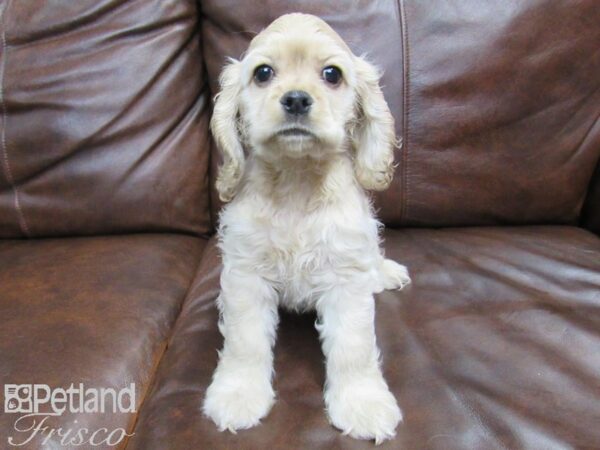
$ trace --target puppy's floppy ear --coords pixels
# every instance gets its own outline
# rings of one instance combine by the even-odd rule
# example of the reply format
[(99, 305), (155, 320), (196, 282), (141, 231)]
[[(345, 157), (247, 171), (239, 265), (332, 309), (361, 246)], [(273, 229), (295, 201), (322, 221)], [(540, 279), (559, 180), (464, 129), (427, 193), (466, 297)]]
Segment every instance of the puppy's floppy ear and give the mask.
[(239, 121), (239, 97), (241, 90), (240, 62), (234, 59), (230, 59), (228, 64), (221, 73), (220, 80), (221, 91), (215, 96), (215, 102), (210, 126), (217, 145), (223, 156), (223, 161), (218, 171), (216, 186), (220, 199), (225, 202), (230, 201), (234, 196), (243, 173), (244, 167), (244, 152), (240, 138)]
[(355, 58), (356, 78), (356, 120), (350, 132), (351, 139), (355, 153), (354, 166), (357, 179), (364, 188), (370, 190), (382, 190), (388, 187), (393, 177), (394, 165), (393, 160), (395, 147), (400, 146), (395, 137), (394, 119), (384, 98), (379, 83), (380, 74), (376, 67), (360, 57)]

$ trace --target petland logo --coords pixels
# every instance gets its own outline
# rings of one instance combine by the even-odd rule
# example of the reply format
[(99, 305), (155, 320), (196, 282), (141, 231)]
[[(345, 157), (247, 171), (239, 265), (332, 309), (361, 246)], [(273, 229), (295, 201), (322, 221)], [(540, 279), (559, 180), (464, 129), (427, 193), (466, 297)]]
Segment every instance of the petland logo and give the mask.
[(49, 417), (60, 416), (66, 412), (74, 414), (113, 413), (136, 413), (135, 387), (134, 383), (118, 391), (111, 388), (86, 388), (82, 382), (76, 386), (72, 384), (67, 388), (52, 388), (45, 384), (5, 384), (4, 389), (4, 413), (23, 414), (15, 420), (13, 427), (15, 432), (7, 438), (10, 446), (24, 446), (33, 442), (36, 438), (42, 440), (42, 446), (59, 444), (65, 446), (116, 446), (125, 438), (134, 434), (128, 434), (124, 428), (116, 428), (112, 430), (102, 427), (95, 430), (80, 426), (77, 419), (72, 421), (71, 426), (54, 428), (48, 425)]

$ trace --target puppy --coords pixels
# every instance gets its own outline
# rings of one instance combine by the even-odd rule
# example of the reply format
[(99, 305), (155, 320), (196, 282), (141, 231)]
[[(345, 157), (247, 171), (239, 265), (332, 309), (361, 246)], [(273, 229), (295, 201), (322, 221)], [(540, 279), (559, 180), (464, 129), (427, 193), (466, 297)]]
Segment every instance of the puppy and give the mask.
[(359, 439), (374, 439), (377, 443), (393, 437), (402, 414), (383, 377), (375, 338), (373, 292), (404, 287), (410, 280), (405, 267), (383, 257), (378, 238), (379, 227), (365, 190), (384, 190), (393, 178), (394, 121), (380, 89), (378, 71), (368, 62), (353, 54), (339, 36), (320, 18), (303, 14), (283, 15), (253, 39), (242, 61), (231, 60), (221, 75), (221, 92), (216, 96), (211, 128), (223, 158), (216, 184), (221, 199), (228, 203), (221, 213), (218, 233), (223, 265), (220, 296), (217, 301), (220, 312), (219, 328), (224, 337), (224, 346), (202, 410), (222, 431), (250, 428), (266, 416), (274, 402), (273, 377), (273, 353), (279, 306), (299, 311), (317, 309), (317, 325), (326, 359), (325, 403), (330, 422), (345, 433)]

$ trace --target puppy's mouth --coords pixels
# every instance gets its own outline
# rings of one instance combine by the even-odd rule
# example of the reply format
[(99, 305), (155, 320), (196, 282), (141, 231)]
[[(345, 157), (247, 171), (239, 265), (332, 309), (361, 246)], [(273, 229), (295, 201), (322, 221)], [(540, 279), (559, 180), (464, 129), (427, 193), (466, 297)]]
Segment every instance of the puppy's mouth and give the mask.
[(294, 126), (295, 127), (288, 127), (278, 131), (276, 134), (278, 137), (291, 138), (316, 138), (315, 134), (306, 128)]

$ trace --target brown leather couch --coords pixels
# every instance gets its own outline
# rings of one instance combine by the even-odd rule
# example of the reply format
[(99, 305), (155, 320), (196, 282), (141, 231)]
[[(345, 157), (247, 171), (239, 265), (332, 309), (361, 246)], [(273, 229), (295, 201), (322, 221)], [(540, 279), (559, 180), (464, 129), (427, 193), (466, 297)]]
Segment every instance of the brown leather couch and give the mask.
[[(316, 14), (328, 21), (358, 54), (366, 52), (385, 72), (382, 84), (404, 143), (392, 188), (373, 197), (385, 223), (385, 254), (409, 266), (414, 283), (403, 291), (378, 294), (376, 326), (385, 375), (405, 414), (396, 439), (379, 448), (428, 449), (600, 449), (600, 11), (597, 0), (532, 0), (485, 2), (478, 0), (334, 1), (132, 0), (1, 1), (0, 107), (0, 383), (67, 387), (72, 383), (115, 389), (136, 383), (136, 413), (68, 413), (47, 418), (48, 429), (21, 448), (61, 448), (59, 434), (49, 435), (51, 429), (123, 429), (133, 436), (117, 444), (126, 449), (364, 449), (374, 445), (342, 436), (327, 423), (322, 401), (323, 363), (312, 315), (282, 317), (276, 351), (276, 405), (260, 427), (236, 434), (219, 433), (199, 409), (221, 345), (214, 302), (219, 289), (219, 258), (212, 235), (219, 206), (211, 184), (217, 160), (207, 127), (218, 75), (226, 56), (238, 57), (254, 34), (283, 12), (300, 11)], [(13, 429), (18, 415), (1, 410), (0, 448), (10, 448), (9, 436), (21, 443), (27, 434)]]

